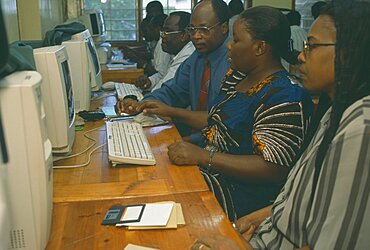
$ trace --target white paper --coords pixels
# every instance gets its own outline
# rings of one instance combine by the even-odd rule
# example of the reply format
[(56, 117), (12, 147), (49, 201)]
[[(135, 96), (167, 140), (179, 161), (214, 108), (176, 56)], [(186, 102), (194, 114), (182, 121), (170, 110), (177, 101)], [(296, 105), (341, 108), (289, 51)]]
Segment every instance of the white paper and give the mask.
[(131, 207), (126, 207), (125, 210), (123, 217), (122, 219), (121, 217), (121, 221), (138, 220), (141, 212), (143, 208), (143, 206), (133, 206)]
[(124, 249), (125, 250), (157, 250), (156, 248), (152, 248), (146, 247), (141, 246), (132, 244), (128, 244)]
[(140, 222), (123, 223), (119, 223), (115, 225), (117, 226), (165, 226), (167, 223), (173, 208), (173, 203), (165, 203), (163, 204), (146, 204), (143, 214), (141, 218)]

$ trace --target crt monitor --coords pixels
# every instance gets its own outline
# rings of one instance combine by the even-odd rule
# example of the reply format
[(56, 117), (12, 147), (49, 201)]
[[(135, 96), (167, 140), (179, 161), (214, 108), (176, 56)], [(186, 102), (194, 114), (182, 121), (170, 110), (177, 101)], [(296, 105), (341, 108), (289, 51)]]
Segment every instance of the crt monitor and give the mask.
[(104, 18), (103, 11), (98, 9), (99, 10), (89, 10), (84, 12), (80, 17), (79, 15), (78, 20), (85, 25), (85, 26), (89, 31), (91, 35), (97, 43), (104, 42), (106, 37), (106, 28)]
[[(3, 128), (9, 159), (5, 166), (7, 171), (2, 170), (0, 175), (5, 175), (6, 183), (2, 183), (9, 202), (9, 208), (10, 226), (8, 230), (6, 243), (9, 245), (4, 249), (45, 249), (48, 241), (51, 227), (53, 187), (53, 172), (51, 146), (45, 127), (45, 120), (46, 116), (42, 100), (41, 87), (41, 75), (34, 71), (22, 71), (13, 73), (0, 80), (0, 111), (3, 123)], [(1, 240), (1, 244), (5, 243)]]
[(70, 40), (62, 42), (62, 45), (66, 47), (68, 55), (69, 60), (68, 60), (71, 72), (72, 83), (74, 98), (74, 102), (75, 112), (77, 112), (90, 109), (91, 93), (91, 88), (92, 78), (95, 77), (95, 70), (90, 70), (92, 69), (89, 65), (89, 52), (87, 48), (87, 40)]
[(89, 30), (85, 30), (85, 31), (75, 34), (71, 37), (71, 40), (74, 41), (76, 40), (85, 41), (88, 54), (89, 66), (92, 75), (91, 80), (91, 89), (92, 91), (96, 91), (100, 89), (102, 84), (101, 69), (100, 65), (95, 46), (92, 40), (92, 38), (89, 32)]
[(47, 129), (50, 140), (52, 144), (53, 153), (59, 154), (57, 153), (65, 154), (70, 152), (74, 141), (75, 131), (75, 117), (73, 93), (70, 71), (68, 63), (68, 57), (66, 47), (58, 45), (56, 46), (46, 47), (34, 49), (34, 57), (36, 65), (36, 70), (41, 74), (43, 79), (41, 87), (41, 91), (45, 108)]

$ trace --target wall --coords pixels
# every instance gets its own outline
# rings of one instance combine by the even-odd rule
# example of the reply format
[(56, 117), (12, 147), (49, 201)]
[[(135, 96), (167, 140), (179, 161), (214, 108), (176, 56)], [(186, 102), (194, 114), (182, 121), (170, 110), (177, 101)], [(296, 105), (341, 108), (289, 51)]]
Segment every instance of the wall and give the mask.
[(46, 31), (52, 29), (57, 25), (62, 24), (64, 19), (63, 16), (63, 8), (65, 1), (61, 0), (39, 0), (41, 22), (41, 24), (42, 37), (44, 37)]
[(17, 10), (16, 1), (12, 0), (1, 0), (1, 5), (7, 31), (7, 36), (9, 43), (13, 42), (14, 41), (19, 40), (19, 32), (18, 25)]
[(42, 35), (41, 26), (40, 11), (39, 7), (38, 0), (17, 0), (18, 15), (18, 19), (20, 35), (20, 40), (34, 40), (41, 39)]
[(63, 23), (63, 8), (65, 0), (1, 0), (2, 7), (7, 29), (8, 40), (11, 42), (18, 40), (34, 40), (43, 39), (45, 32), (53, 28), (57, 25)]

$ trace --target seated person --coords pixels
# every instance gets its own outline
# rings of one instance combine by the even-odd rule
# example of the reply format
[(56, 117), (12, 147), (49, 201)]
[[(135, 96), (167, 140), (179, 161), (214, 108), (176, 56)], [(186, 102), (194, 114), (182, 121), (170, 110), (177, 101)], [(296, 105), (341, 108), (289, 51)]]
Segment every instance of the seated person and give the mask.
[(229, 33), (231, 37), (232, 35), (233, 25), (237, 18), (240, 13), (244, 10), (244, 6), (241, 0), (231, 0), (228, 4), (229, 9), (230, 13), (229, 28)]
[[(307, 38), (307, 32), (301, 26), (300, 28), (301, 20), (301, 16), (299, 12), (294, 10), (291, 10), (290, 12), (286, 14), (286, 16), (290, 25), (291, 33), (291, 37), (292, 41), (293, 49), (299, 51), (299, 52), (303, 51), (303, 42), (308, 39)], [(290, 73), (295, 75), (295, 76), (299, 77), (299, 74), (298, 65), (289, 65), (286, 61), (282, 60), (283, 65)]]
[(268, 205), (278, 193), (290, 169), (289, 166), (299, 149), (304, 137), (308, 120), (313, 108), (311, 98), (305, 90), (297, 84), (280, 63), (281, 56), (290, 61), (289, 55), (294, 52), (289, 51), (290, 28), (285, 16), (277, 9), (269, 7), (257, 7), (242, 12), (234, 24), (233, 39), (228, 43), (229, 59), (232, 68), (224, 78), (219, 96), (215, 100), (207, 116), (205, 112), (194, 112), (167, 106), (163, 103), (152, 101), (144, 101), (138, 106), (138, 110), (159, 115), (175, 117), (197, 129), (203, 128), (202, 132), (205, 143), (201, 147), (185, 142), (177, 142), (169, 146), (168, 156), (177, 165), (190, 165), (199, 164), (206, 180), (231, 220)]
[(148, 3), (145, 8), (146, 10), (146, 17), (150, 18), (150, 19), (155, 16), (157, 16), (161, 14), (164, 14), (163, 6), (161, 2), (159, 1), (152, 1)]
[(162, 40), (162, 50), (174, 56), (174, 58), (170, 61), (170, 65), (165, 75), (163, 77), (159, 72), (149, 77), (145, 76), (145, 75), (138, 78), (134, 83), (138, 87), (146, 91), (151, 91), (160, 88), (163, 83), (168, 80), (173, 78), (175, 74), (177, 69), (184, 60), (185, 60), (194, 52), (195, 48), (190, 40), (190, 35), (184, 30), (189, 24), (190, 18), (190, 14), (186, 12), (180, 11), (176, 12), (172, 12), (169, 17), (165, 21), (163, 27), (163, 31), (160, 32)]
[[(326, 7), (313, 24), (308, 35), (308, 41), (299, 57), (301, 64), (300, 68), (304, 87), (308, 89), (325, 91), (334, 103), (320, 118), (316, 126), (311, 125), (302, 148), (302, 153), (289, 175), (284, 187), (272, 206), (262, 209), (240, 219), (237, 223), (237, 228), (247, 241), (251, 238), (247, 249), (304, 249), (367, 249), (369, 245), (368, 233), (370, 229), (370, 191), (369, 170), (370, 128), (370, 84), (369, 65), (363, 62), (370, 61), (370, 3), (362, 2), (343, 1)], [(222, 243), (227, 250), (240, 249), (235, 243), (220, 237), (200, 240), (191, 249), (214, 249)]]
[(145, 19), (143, 21), (141, 25), (141, 29), (146, 42), (150, 45), (148, 50), (153, 52), (152, 54), (144, 53), (133, 50), (126, 46), (120, 47), (123, 51), (124, 56), (138, 63), (138, 66), (144, 68), (144, 72), (148, 75), (152, 75), (158, 73), (164, 76), (168, 69), (173, 56), (163, 51), (161, 47), (162, 40), (160, 37), (160, 31), (163, 27), (164, 22), (167, 17), (165, 14), (161, 14), (153, 17), (149, 22)]
[[(170, 63), (173, 57), (174, 56), (162, 50), (162, 39), (160, 36), (160, 32), (163, 28), (164, 23), (167, 17), (166, 13), (156, 16), (151, 19), (149, 27), (150, 28), (149, 33), (152, 37), (153, 35), (154, 40), (157, 40), (158, 42), (155, 47), (153, 55), (153, 58), (150, 63), (147, 64), (147, 67), (144, 67), (144, 72), (148, 73), (147, 74), (147, 75), (151, 75), (157, 73), (161, 75), (163, 77), (167, 72), (170, 65)], [(150, 66), (151, 64), (152, 68), (151, 70)]]
[(144, 40), (146, 45), (142, 46), (130, 46), (124, 45), (119, 47), (120, 50), (122, 50), (124, 57), (128, 59), (137, 63), (139, 68), (143, 68), (144, 64), (145, 64), (153, 58), (154, 48), (158, 41), (154, 40), (154, 38), (149, 35), (149, 27), (150, 19), (152, 18), (150, 18), (145, 17), (141, 22), (139, 28), (140, 26), (140, 34)]
[[(191, 15), (190, 24), (187, 30), (196, 49), (192, 55), (180, 65), (174, 77), (163, 84), (161, 88), (155, 90), (145, 96), (143, 100), (157, 100), (171, 106), (182, 108), (186, 108), (190, 106), (190, 110), (195, 110), (206, 111), (210, 106), (210, 102), (216, 98), (220, 90), (221, 81), (226, 73), (230, 66), (227, 60), (227, 51), (226, 44), (228, 40), (228, 8), (226, 3), (222, 0), (214, 0), (212, 1), (200, 1), (194, 8)], [(126, 98), (116, 104), (117, 115), (123, 112), (131, 114), (138, 114), (137, 110), (138, 102), (130, 98)], [(191, 132), (189, 128), (180, 123), (175, 123), (181, 135), (187, 135)], [(202, 76), (207, 72), (209, 81), (202, 81)], [(200, 96), (201, 81), (206, 89)]]

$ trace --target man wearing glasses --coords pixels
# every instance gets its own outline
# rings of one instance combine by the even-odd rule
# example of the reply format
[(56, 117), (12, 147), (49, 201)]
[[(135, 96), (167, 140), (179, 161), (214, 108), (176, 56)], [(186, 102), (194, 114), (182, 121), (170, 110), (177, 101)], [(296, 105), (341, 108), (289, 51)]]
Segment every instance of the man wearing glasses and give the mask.
[(161, 43), (161, 47), (163, 51), (174, 56), (170, 63), (169, 67), (164, 75), (157, 73), (149, 77), (145, 76), (145, 75), (138, 78), (134, 83), (138, 87), (145, 91), (151, 91), (160, 88), (162, 84), (168, 80), (173, 78), (177, 70), (181, 63), (185, 60), (194, 52), (195, 48), (190, 40), (190, 36), (184, 29), (189, 25), (190, 19), (190, 14), (186, 12), (182, 11), (177, 11), (171, 13), (169, 17), (165, 21), (162, 30), (160, 31), (160, 35), (162, 39)]
[[(162, 116), (169, 116), (174, 119), (179, 130), (182, 135), (189, 135), (191, 130), (181, 124), (183, 117), (178, 117), (175, 113), (170, 114), (166, 113), (166, 105), (183, 109), (189, 107), (193, 111), (206, 112), (210, 107), (212, 102), (218, 95), (220, 88), (220, 83), (230, 66), (227, 60), (228, 59), (226, 44), (228, 40), (228, 23), (229, 17), (227, 4), (221, 0), (203, 0), (194, 7), (187, 30), (196, 49), (196, 51), (185, 61), (180, 66), (175, 74), (174, 78), (164, 83), (162, 87), (146, 95), (143, 100), (152, 100), (156, 101), (156, 107), (151, 106), (152, 112)], [(132, 114), (138, 113), (147, 108), (143, 102), (139, 107), (136, 101), (127, 98), (117, 104), (116, 107), (117, 113), (124, 112)]]

